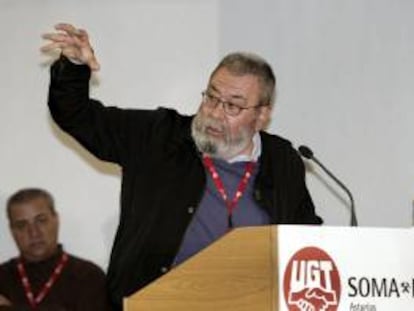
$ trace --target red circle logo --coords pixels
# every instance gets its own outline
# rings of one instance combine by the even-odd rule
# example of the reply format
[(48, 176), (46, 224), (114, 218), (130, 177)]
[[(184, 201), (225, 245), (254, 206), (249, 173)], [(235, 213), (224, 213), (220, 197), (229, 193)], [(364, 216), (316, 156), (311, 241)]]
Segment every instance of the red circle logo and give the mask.
[(285, 270), (283, 285), (285, 300), (289, 311), (302, 311), (306, 310), (317, 311), (336, 311), (339, 304), (341, 288), (340, 278), (338, 270), (333, 260), (326, 252), (319, 248), (315, 247), (306, 247), (296, 252), (290, 260)]

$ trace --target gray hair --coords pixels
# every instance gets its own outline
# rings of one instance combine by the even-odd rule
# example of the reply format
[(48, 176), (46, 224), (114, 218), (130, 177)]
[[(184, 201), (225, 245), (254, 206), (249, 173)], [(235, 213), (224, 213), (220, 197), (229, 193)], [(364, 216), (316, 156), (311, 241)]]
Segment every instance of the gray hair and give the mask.
[(37, 188), (26, 188), (18, 191), (13, 194), (9, 198), (7, 202), (7, 215), (9, 220), (11, 220), (11, 207), (14, 205), (30, 202), (36, 199), (41, 198), (45, 199), (52, 214), (56, 214), (54, 203), (54, 200), (51, 194), (45, 190)]
[(241, 52), (235, 52), (225, 56), (216, 67), (210, 76), (210, 80), (219, 69), (224, 68), (228, 70), (233, 74), (238, 75), (243, 75), (250, 74), (256, 76), (259, 80), (262, 89), (262, 93), (260, 97), (260, 104), (265, 105), (269, 104), (273, 105), (275, 94), (276, 78), (270, 65), (261, 57), (253, 53)]

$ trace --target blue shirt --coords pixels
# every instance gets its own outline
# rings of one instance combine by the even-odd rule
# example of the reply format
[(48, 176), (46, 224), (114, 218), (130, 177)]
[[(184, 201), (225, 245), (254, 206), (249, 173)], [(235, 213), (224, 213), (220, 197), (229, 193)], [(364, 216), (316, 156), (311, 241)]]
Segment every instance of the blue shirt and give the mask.
[[(209, 172), (206, 169), (206, 186), (204, 194), (196, 212), (185, 234), (180, 248), (174, 261), (174, 265), (178, 264), (197, 253), (228, 232), (228, 213), (226, 205), (221, 195), (217, 189)], [(257, 162), (256, 162), (253, 173), (249, 180), (247, 187), (234, 210), (232, 218), (234, 227), (265, 225), (270, 224), (270, 218), (266, 211), (259, 207), (253, 198), (253, 187), (255, 178), (258, 171)], [(224, 160), (213, 159), (216, 170), (221, 179), (229, 199), (233, 198), (240, 182), (245, 172), (245, 168), (246, 162), (239, 162), (229, 163)]]

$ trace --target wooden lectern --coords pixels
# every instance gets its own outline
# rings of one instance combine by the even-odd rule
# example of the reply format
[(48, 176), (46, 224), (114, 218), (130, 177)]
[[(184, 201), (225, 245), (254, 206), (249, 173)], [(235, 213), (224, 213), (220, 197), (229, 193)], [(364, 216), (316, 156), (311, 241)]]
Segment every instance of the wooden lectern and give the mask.
[(213, 244), (130, 297), (124, 300), (124, 311), (172, 311), (176, 310), (185, 311), (219, 311), (224, 310), (229, 311), (274, 310), (277, 305), (277, 267), (273, 267), (277, 263), (276, 242), (276, 230), (270, 226), (264, 227), (248, 227), (233, 230)]
[(294, 310), (337, 311), (376, 310), (387, 311), (414, 310), (414, 228), (377, 228), (282, 225), (276, 226), (250, 227), (235, 229), (196, 255), (128, 298), (124, 300), (124, 311), (252, 311), (290, 311)]

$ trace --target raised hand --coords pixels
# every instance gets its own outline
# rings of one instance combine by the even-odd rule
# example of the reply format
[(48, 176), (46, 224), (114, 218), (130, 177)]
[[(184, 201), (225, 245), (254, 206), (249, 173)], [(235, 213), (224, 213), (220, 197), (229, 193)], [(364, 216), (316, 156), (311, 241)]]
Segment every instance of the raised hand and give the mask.
[(84, 30), (75, 28), (72, 24), (60, 23), (54, 26), (57, 32), (43, 34), (42, 37), (47, 40), (51, 41), (50, 43), (42, 47), (40, 51), (49, 52), (57, 49), (61, 50), (62, 54), (73, 61), (88, 65), (93, 71), (97, 71), (100, 67), (90, 43), (88, 33)]

